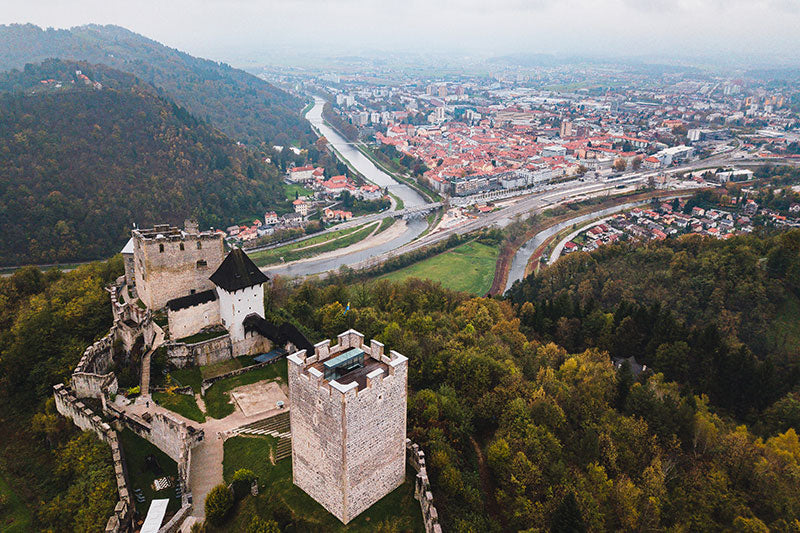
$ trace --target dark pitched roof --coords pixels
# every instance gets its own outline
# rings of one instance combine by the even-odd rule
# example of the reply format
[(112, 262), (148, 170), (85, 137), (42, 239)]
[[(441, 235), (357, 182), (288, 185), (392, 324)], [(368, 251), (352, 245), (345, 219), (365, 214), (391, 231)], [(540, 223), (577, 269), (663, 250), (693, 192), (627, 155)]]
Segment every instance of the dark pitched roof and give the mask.
[(231, 292), (267, 282), (269, 278), (263, 274), (247, 255), (240, 248), (235, 248), (228, 254), (219, 267), (210, 277), (210, 280), (219, 287), (229, 292)]
[(279, 330), (281, 337), (295, 345), (298, 350), (306, 350), (309, 356), (314, 353), (314, 346), (294, 325), (288, 322), (285, 322), (279, 326)]
[(246, 333), (257, 332), (264, 337), (269, 339), (279, 345), (291, 342), (299, 350), (305, 349), (309, 355), (314, 353), (314, 347), (307, 339), (292, 323), (285, 322), (278, 326), (266, 320), (255, 313), (251, 313), (244, 319), (243, 324)]
[(212, 289), (173, 299), (167, 302), (167, 306), (170, 311), (176, 311), (209, 302), (217, 299), (216, 291)]

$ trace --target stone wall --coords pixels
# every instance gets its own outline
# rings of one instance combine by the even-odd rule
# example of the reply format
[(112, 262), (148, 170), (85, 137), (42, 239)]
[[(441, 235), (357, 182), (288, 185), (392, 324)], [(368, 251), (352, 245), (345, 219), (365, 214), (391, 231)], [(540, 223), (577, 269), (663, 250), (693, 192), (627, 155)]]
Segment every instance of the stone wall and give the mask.
[(156, 310), (163, 308), (169, 300), (179, 297), (189, 295), (192, 290), (201, 291), (214, 288), (209, 278), (221, 263), (224, 258), (224, 249), (221, 235), (216, 233), (188, 234), (180, 231), (176, 232), (167, 227), (163, 233), (149, 234), (147, 230), (134, 230), (134, 271), (138, 296), (149, 309)]
[(70, 418), (77, 427), (85, 431), (91, 431), (110, 446), (111, 450), (116, 482), (118, 490), (119, 500), (112, 515), (108, 520), (105, 530), (107, 533), (130, 532), (133, 507), (130, 493), (128, 479), (123, 450), (119, 443), (117, 433), (95, 413), (84, 404), (63, 384), (59, 384), (54, 387), (54, 398), (57, 411), (63, 416)]
[(180, 465), (181, 461), (189, 461), (185, 456), (188, 450), (203, 439), (203, 432), (169, 415), (162, 413), (155, 413), (150, 423), (151, 428), (148, 440), (174, 460)]
[(246, 355), (256, 355), (269, 352), (272, 348), (272, 342), (268, 339), (255, 332), (246, 333), (242, 339), (236, 340), (232, 340), (232, 352), (235, 356)]
[(433, 503), (433, 497), (427, 473), (424, 453), (417, 444), (412, 443), (410, 439), (406, 439), (406, 446), (408, 457), (408, 462), (417, 474), (415, 478), (415, 497), (420, 503), (422, 515), (425, 527), (426, 533), (441, 533), (442, 530), (438, 520), (438, 513)]
[(70, 383), (77, 396), (81, 398), (91, 397), (101, 399), (106, 392), (117, 393), (117, 379), (113, 372), (108, 372), (113, 362), (113, 347), (118, 328), (115, 324), (108, 334), (87, 348), (84, 352), (70, 379)]
[[(331, 348), (329, 340), (317, 343), (314, 354), (307, 357), (304, 350), (289, 356), (289, 383), (291, 407), (293, 482), (341, 520), (346, 523), (404, 482), (405, 474), (405, 452), (407, 385), (407, 359), (395, 351), (385, 356), (383, 344), (373, 340), (370, 345), (363, 344), (363, 336), (352, 329), (339, 336), (339, 343)], [(309, 365), (327, 359), (331, 354), (355, 347), (361, 348), (367, 356), (382, 363), (366, 376), (366, 386), (360, 390), (356, 381), (343, 386), (335, 381), (325, 381), (322, 372)]]
[(215, 298), (214, 300), (186, 308), (175, 311), (168, 310), (168, 321), (170, 334), (172, 338), (180, 339), (197, 333), (206, 327), (220, 323), (219, 301)]
[(179, 368), (196, 365), (200, 366), (207, 365), (233, 358), (232, 345), (229, 335), (226, 334), (216, 338), (192, 344), (188, 344), (177, 342), (172, 342), (165, 344), (167, 351), (167, 358), (169, 363)]

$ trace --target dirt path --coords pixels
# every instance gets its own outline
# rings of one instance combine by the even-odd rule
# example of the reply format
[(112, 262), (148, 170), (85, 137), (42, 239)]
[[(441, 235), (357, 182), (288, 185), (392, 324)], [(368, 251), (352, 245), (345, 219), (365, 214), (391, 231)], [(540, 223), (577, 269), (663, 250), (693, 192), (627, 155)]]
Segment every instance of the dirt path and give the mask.
[(491, 478), (491, 474), (480, 446), (474, 437), (470, 436), (470, 441), (472, 445), (478, 461), (478, 468), (482, 491), (486, 496), (485, 506), (487, 511), (499, 524), (504, 524), (502, 517), (497, 511), (499, 509), (495, 495), (495, 488)]

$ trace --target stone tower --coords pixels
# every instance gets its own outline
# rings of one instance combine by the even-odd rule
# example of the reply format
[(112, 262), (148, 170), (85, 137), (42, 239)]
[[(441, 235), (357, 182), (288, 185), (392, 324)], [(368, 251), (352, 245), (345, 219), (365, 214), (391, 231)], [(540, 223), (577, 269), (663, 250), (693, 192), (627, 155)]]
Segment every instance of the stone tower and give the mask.
[(292, 445), (293, 482), (345, 524), (403, 483), (405, 476), (405, 455), (408, 359), (394, 350), (387, 356), (381, 343), (372, 340), (369, 346), (364, 344), (364, 336), (356, 331), (350, 330), (339, 335), (337, 345), (330, 347), (330, 341), (319, 342), (310, 356), (304, 349), (288, 357), (288, 367)]
[(148, 308), (155, 310), (163, 308), (167, 302), (173, 299), (214, 288), (209, 276), (219, 267), (224, 258), (224, 249), (222, 235), (214, 232), (197, 232), (197, 227), (192, 227), (194, 234), (166, 224), (147, 229), (139, 228), (132, 230), (133, 248), (133, 265), (137, 295)]

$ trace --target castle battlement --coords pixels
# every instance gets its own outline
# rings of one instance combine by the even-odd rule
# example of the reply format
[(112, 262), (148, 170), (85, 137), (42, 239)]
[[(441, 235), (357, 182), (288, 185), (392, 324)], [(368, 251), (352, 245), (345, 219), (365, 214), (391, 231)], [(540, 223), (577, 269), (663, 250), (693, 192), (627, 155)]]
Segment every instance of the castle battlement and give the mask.
[[(398, 368), (407, 366), (407, 358), (392, 349), (388, 356), (384, 353), (384, 345), (373, 338), (368, 346), (364, 341), (364, 335), (352, 329), (339, 335), (337, 344), (331, 347), (329, 339), (316, 344), (313, 356), (307, 356), (305, 349), (288, 356), (289, 363), (297, 367), (299, 379), (307, 380), (310, 385), (321, 388), (332, 393), (336, 392), (345, 395), (351, 394), (358, 396), (383, 385), (383, 379), (395, 377)], [(325, 376), (325, 363), (354, 349), (363, 351), (364, 360), (360, 367), (340, 376)]]
[(294, 483), (346, 524), (351, 520), (402, 483), (405, 476), (405, 452), (407, 385), (407, 358), (393, 350), (386, 354), (384, 345), (374, 339), (368, 344), (364, 342), (364, 336), (354, 329), (338, 335), (338, 343), (332, 346), (329, 340), (317, 343), (311, 356), (304, 349), (288, 356), (288, 365), (291, 411), (293, 473)]
[(184, 230), (167, 224), (156, 225), (152, 228), (137, 228), (132, 230), (132, 272), (137, 295), (150, 310), (162, 309), (170, 300), (214, 288), (208, 278), (217, 269), (224, 259), (224, 247), (222, 234), (210, 231), (200, 232), (195, 223), (188, 221)]

